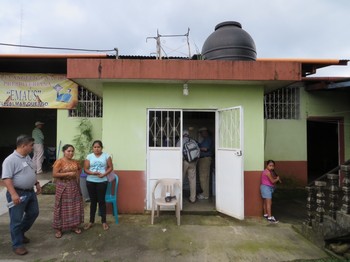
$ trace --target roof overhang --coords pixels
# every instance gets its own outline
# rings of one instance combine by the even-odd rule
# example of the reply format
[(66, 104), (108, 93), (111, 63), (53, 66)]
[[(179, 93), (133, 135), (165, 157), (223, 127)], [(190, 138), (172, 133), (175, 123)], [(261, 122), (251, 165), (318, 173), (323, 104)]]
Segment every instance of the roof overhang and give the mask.
[(304, 77), (309, 76), (316, 73), (317, 69), (318, 69), (330, 66), (338, 65), (345, 66), (348, 64), (349, 60), (347, 59), (340, 59), (342, 60), (336, 59), (315, 59), (295, 58), (278, 58), (280, 59), (272, 58), (262, 58), (256, 60), (261, 61), (278, 61), (293, 62), (297, 62), (301, 63), (302, 69), (302, 76)]
[(70, 58), (105, 58), (108, 56), (105, 54), (88, 54), (90, 55), (82, 54), (0, 54), (0, 72), (21, 73), (40, 73), (63, 74), (67, 74), (67, 60)]
[(172, 83), (215, 84), (220, 84), (261, 85), (266, 92), (282, 87), (301, 80), (301, 65), (299, 62), (261, 61), (222, 61), (217, 60), (213, 61), (203, 60), (139, 60), (117, 59), (113, 60), (109, 59), (68, 59), (67, 68), (67, 77), (89, 89), (100, 94), (97, 90), (102, 90), (103, 84), (112, 82), (119, 83)]

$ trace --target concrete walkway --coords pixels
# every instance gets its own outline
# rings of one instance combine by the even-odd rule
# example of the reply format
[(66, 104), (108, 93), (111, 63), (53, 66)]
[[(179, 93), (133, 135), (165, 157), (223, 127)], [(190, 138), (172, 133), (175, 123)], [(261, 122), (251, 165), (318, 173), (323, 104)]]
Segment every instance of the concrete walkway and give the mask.
[[(150, 214), (134, 215), (119, 215), (119, 225), (114, 224), (114, 219), (112, 215), (106, 216), (111, 228), (107, 231), (103, 231), (99, 218), (97, 218), (95, 226), (79, 235), (72, 232), (65, 232), (62, 238), (56, 239), (51, 225), (52, 221), (54, 201), (54, 195), (39, 195), (40, 215), (33, 227), (26, 235), (31, 241), (26, 247), (30, 253), (22, 257), (12, 253), (9, 229), (9, 218), (7, 212), (0, 216), (0, 261), (153, 261), (255, 261), (300, 261), (327, 258), (327, 254), (293, 230), (292, 225), (288, 223), (270, 224), (261, 218), (239, 221), (223, 215), (208, 215), (181, 214), (181, 226), (177, 226), (174, 212), (161, 212), (161, 216), (155, 219), (155, 225), (150, 225)], [(85, 205), (85, 221), (88, 221), (89, 204)], [(47, 179), (41, 177), (43, 184)]]
[[(8, 212), (8, 209), (6, 205), (7, 204), (6, 193), (6, 188), (2, 182), (0, 185), (0, 215), (2, 215)], [(49, 172), (37, 176), (39, 182), (42, 186), (46, 184), (50, 181), (52, 177), (52, 173), (50, 172)]]

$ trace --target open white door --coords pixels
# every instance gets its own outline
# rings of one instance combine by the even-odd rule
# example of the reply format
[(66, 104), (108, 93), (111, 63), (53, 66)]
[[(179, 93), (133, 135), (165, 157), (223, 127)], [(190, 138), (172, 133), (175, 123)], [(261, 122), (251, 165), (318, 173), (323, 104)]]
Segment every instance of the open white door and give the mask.
[[(148, 112), (148, 127), (147, 163), (147, 209), (150, 210), (152, 206), (151, 200), (152, 198), (152, 191), (155, 184), (158, 179), (167, 178), (172, 178), (179, 179), (182, 185), (182, 154), (181, 150), (182, 140), (182, 110), (156, 109), (150, 109)], [(180, 138), (179, 146), (175, 145)]]
[(216, 126), (217, 130), (216, 135), (216, 184), (216, 209), (220, 212), (242, 220), (244, 219), (244, 180), (243, 157), (243, 110), (241, 106), (219, 110), (217, 111)]

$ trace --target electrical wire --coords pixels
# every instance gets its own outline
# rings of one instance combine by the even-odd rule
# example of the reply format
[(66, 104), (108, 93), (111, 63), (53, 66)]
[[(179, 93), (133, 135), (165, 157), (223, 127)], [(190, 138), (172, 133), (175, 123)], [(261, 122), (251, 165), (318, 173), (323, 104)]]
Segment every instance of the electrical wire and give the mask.
[(26, 48), (46, 49), (62, 50), (79, 51), (96, 52), (110, 52), (115, 51), (115, 49), (103, 50), (84, 49), (76, 48), (57, 47), (48, 47), (40, 46), (22, 45), (12, 44), (4, 43), (0, 43), (1, 46), (21, 47)]

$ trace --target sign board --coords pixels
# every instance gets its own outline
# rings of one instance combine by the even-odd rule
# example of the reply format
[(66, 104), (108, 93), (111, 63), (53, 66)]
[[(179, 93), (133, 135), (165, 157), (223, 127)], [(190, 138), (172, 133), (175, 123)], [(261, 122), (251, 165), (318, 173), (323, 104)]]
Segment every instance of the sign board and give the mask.
[(0, 108), (42, 108), (70, 109), (75, 108), (78, 102), (78, 85), (72, 81), (66, 78), (66, 75), (56, 74), (18, 74), (0, 73)]

